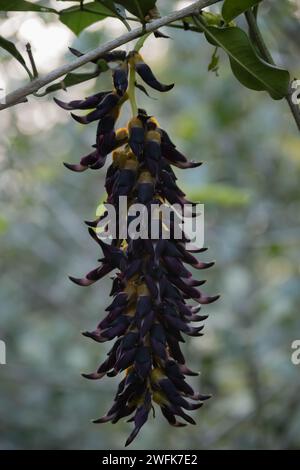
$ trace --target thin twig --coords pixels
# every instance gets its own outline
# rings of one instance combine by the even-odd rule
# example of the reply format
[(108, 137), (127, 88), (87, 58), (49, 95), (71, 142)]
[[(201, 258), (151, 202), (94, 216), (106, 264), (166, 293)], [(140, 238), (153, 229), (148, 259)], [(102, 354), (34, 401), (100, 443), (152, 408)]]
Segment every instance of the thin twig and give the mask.
[(63, 65), (44, 76), (40, 76), (31, 82), (6, 96), (4, 103), (0, 104), (0, 110), (5, 109), (25, 101), (27, 96), (37, 92), (42, 87), (51, 83), (57, 79), (64, 76), (71, 71), (75, 70), (91, 61), (99, 58), (104, 54), (125, 44), (137, 38), (146, 33), (153, 32), (164, 26), (192, 15), (197, 14), (204, 8), (210, 5), (220, 2), (222, 0), (198, 0), (189, 6), (146, 24), (122, 35), (116, 39), (109, 41), (103, 45), (87, 53), (68, 64)]
[[(260, 53), (262, 58), (272, 65), (276, 65), (270, 52), (266, 44), (259, 28), (254, 14), (252, 10), (250, 10), (245, 13), (251, 35)], [(300, 108), (298, 104), (294, 103), (292, 98), (293, 92), (291, 85), (288, 95), (286, 97), (286, 101), (287, 101), (299, 131), (300, 131)]]
[(38, 73), (36, 65), (34, 59), (30, 43), (27, 43), (26, 46), (27, 53), (31, 64), (33, 75), (34, 78), (36, 78), (38, 77)]
[[(174, 29), (179, 29), (187, 31), (191, 31), (200, 32), (197, 28), (191, 26), (187, 28), (185, 25), (181, 24), (176, 24), (170, 23), (165, 25), (166, 27)], [(124, 18), (128, 21), (141, 23), (140, 22), (140, 20), (138, 18), (126, 16), (128, 17)], [(203, 32), (202, 30), (201, 32)]]

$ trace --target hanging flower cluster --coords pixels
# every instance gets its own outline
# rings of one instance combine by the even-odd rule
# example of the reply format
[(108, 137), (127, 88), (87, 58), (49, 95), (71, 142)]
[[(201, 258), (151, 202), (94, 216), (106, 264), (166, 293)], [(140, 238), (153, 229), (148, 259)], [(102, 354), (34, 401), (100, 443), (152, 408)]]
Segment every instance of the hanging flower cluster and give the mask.
[[(95, 373), (84, 375), (88, 379), (99, 379), (106, 375), (110, 377), (123, 373), (112, 407), (105, 416), (95, 421), (96, 423), (115, 422), (125, 417), (134, 422), (134, 428), (125, 445), (131, 443), (147, 420), (154, 403), (158, 404), (164, 416), (172, 426), (186, 426), (182, 420), (192, 424), (196, 422), (184, 411), (198, 409), (209, 396), (195, 392), (185, 380), (186, 376), (198, 375), (187, 368), (179, 343), (184, 341), (182, 334), (201, 337), (203, 326), (192, 326), (192, 322), (201, 322), (208, 317), (199, 314), (201, 304), (208, 304), (219, 298), (206, 296), (197, 288), (205, 282), (194, 280), (186, 265), (199, 270), (210, 267), (213, 263), (199, 262), (192, 253), (205, 251), (205, 249), (186, 250), (187, 237), (179, 240), (174, 237), (174, 220), (169, 229), (169, 240), (160, 237), (144, 239), (133, 237), (122, 238), (118, 233), (109, 245), (98, 237), (96, 228), (104, 218), (102, 214), (96, 221), (88, 222), (90, 234), (104, 252), (99, 266), (81, 279), (70, 278), (77, 284), (87, 287), (117, 269), (111, 290), (112, 302), (106, 309), (107, 315), (94, 330), (83, 334), (100, 343), (116, 339), (106, 359)], [(134, 93), (136, 73), (151, 87), (161, 92), (169, 91), (173, 86), (160, 83), (137, 50), (127, 54), (122, 51), (117, 51), (105, 59), (113, 62), (113, 91), (98, 93), (83, 100), (65, 103), (56, 99), (57, 104), (67, 110), (93, 110), (84, 116), (72, 115), (75, 120), (83, 124), (98, 122), (96, 141), (93, 152), (81, 159), (79, 164), (65, 164), (69, 169), (79, 172), (103, 167), (108, 155), (112, 152), (112, 162), (107, 171), (105, 187), (107, 192), (107, 203), (113, 204), (118, 215), (120, 196), (127, 196), (128, 206), (137, 202), (148, 208), (153, 204), (160, 206), (178, 204), (183, 207), (189, 202), (177, 185), (172, 166), (183, 169), (194, 168), (201, 164), (189, 161), (179, 151), (154, 117), (148, 115), (146, 111), (136, 107)], [(122, 106), (129, 98), (132, 105), (133, 115), (126, 128), (115, 129)], [(189, 301), (194, 301), (196, 306), (189, 305)], [(155, 217), (150, 219), (150, 227), (154, 221)]]

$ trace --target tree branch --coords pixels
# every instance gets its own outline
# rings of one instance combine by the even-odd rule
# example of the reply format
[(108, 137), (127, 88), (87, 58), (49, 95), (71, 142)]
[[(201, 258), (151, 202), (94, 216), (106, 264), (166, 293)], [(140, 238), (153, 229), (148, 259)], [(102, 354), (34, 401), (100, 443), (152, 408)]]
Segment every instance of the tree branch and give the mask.
[(4, 99), (4, 103), (0, 104), (0, 110), (2, 110), (23, 102), (27, 101), (26, 97), (38, 91), (39, 89), (72, 71), (75, 70), (91, 61), (99, 58), (104, 54), (129, 42), (147, 33), (153, 32), (160, 28), (173, 22), (194, 14), (198, 14), (200, 10), (210, 5), (217, 3), (222, 0), (198, 0), (191, 5), (178, 11), (173, 12), (163, 17), (146, 24), (146, 25), (136, 28), (120, 36), (119, 38), (112, 40), (97, 48), (88, 52), (75, 60), (56, 69), (44, 76), (40, 76), (31, 82), (15, 91), (7, 95)]

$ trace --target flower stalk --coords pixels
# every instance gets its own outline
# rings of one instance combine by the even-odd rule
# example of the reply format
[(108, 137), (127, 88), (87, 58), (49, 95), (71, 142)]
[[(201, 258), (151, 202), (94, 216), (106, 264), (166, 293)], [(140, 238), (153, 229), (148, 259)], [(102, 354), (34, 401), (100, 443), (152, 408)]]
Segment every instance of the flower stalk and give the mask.
[(136, 74), (134, 66), (130, 66), (129, 79), (129, 83), (128, 94), (131, 107), (132, 115), (133, 117), (137, 115), (138, 113), (138, 106), (137, 106), (135, 89), (136, 87)]

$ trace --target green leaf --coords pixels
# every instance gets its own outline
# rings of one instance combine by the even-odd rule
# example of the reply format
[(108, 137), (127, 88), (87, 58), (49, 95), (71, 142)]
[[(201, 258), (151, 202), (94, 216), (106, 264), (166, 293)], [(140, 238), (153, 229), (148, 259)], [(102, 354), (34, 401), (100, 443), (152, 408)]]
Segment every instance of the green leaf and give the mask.
[(138, 17), (143, 20), (150, 10), (154, 8), (156, 4), (156, 0), (117, 0), (117, 4), (118, 3), (125, 7), (129, 12)]
[(40, 94), (40, 96), (44, 96), (52, 92), (57, 91), (62, 89), (65, 90), (68, 88), (78, 84), (82, 83), (98, 76), (100, 72), (92, 72), (90, 73), (71, 73), (67, 74), (63, 80), (48, 87), (46, 89), (43, 93)]
[(36, 3), (32, 3), (28, 1), (22, 0), (0, 0), (0, 11), (29, 11), (48, 12), (57, 13), (56, 9), (45, 7)]
[(9, 223), (7, 219), (2, 216), (0, 216), (0, 234), (2, 234), (6, 232), (7, 232), (8, 226), (9, 228)]
[(225, 21), (228, 23), (241, 14), (260, 3), (261, 3), (262, 0), (225, 0), (225, 1), (222, 8), (222, 15)]
[(73, 32), (77, 35), (87, 27), (96, 22), (104, 19), (113, 15), (111, 10), (103, 5), (97, 2), (91, 2), (84, 5), (84, 10), (81, 10), (79, 6), (74, 6), (60, 11), (60, 21), (70, 28)]
[(24, 67), (28, 74), (31, 79), (32, 75), (30, 71), (27, 66), (23, 57), (14, 44), (10, 41), (0, 36), (0, 47), (4, 49), (8, 52)]
[(206, 204), (214, 204), (218, 206), (229, 207), (242, 207), (248, 205), (251, 201), (251, 195), (249, 191), (232, 186), (218, 183), (219, 184), (212, 184), (204, 185), (200, 188), (194, 189), (185, 189), (190, 199), (194, 201), (202, 201)]
[(269, 64), (260, 58), (256, 53), (246, 33), (238, 27), (230, 27), (222, 29), (214, 27), (208, 27), (201, 20), (201, 25), (206, 35), (207, 40), (215, 46), (221, 47), (228, 55), (233, 73), (238, 80), (245, 86), (250, 89), (258, 91), (267, 91), (273, 99), (278, 100), (287, 96), (289, 90), (290, 76), (288, 71)]
[(214, 72), (216, 75), (217, 76), (218, 76), (219, 66), (219, 62), (220, 58), (218, 54), (218, 48), (216, 47), (212, 55), (211, 60), (208, 66), (208, 71)]

